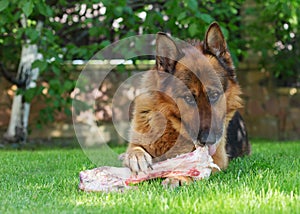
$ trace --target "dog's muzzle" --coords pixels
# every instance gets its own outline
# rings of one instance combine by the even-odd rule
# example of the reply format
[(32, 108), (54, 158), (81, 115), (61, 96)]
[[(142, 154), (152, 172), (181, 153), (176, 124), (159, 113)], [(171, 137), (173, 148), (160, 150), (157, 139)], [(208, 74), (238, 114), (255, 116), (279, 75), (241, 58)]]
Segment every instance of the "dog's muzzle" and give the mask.
[(209, 132), (210, 131), (200, 131), (198, 135), (198, 136), (197, 140), (194, 140), (193, 143), (194, 143), (196, 148), (200, 146), (202, 147), (204, 146), (208, 146), (209, 153), (211, 156), (215, 154), (216, 152), (217, 146), (220, 140), (220, 138), (214, 134)]
[(203, 131), (199, 130), (201, 131), (199, 132), (197, 140), (200, 141), (201, 144), (206, 145), (211, 145), (216, 143), (217, 142), (216, 135), (208, 130), (209, 131)]
[(194, 144), (196, 148), (201, 147), (208, 146), (209, 155), (212, 156), (216, 153), (216, 151), (218, 143), (212, 144), (204, 144), (197, 140), (192, 142), (194, 143)]

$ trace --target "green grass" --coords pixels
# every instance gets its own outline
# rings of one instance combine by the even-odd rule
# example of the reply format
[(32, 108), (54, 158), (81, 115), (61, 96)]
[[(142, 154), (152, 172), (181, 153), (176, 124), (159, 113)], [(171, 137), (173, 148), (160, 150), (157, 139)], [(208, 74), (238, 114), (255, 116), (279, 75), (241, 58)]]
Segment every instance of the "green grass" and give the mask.
[(86, 193), (78, 190), (78, 171), (95, 167), (80, 149), (50, 149), (34, 151), (23, 150), (19, 151), (13, 150), (0, 150), (1, 175), (0, 182), (0, 213), (136, 213), (273, 213), (300, 213), (299, 195), (300, 183), (299, 162), (300, 142), (293, 142), (285, 143), (254, 141), (252, 156), (234, 160), (226, 171), (212, 176), (207, 180), (202, 180), (191, 185), (173, 189), (163, 189), (159, 180), (141, 183), (136, 190), (130, 190), (124, 193)]

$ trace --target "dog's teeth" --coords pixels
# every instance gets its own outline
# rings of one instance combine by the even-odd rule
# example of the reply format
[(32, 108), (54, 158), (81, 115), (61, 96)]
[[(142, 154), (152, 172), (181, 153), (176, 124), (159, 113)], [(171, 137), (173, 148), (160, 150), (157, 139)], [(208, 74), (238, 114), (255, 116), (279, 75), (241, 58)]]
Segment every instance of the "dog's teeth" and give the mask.
[(193, 140), (194, 145), (199, 146), (201, 145), (201, 142), (198, 140)]

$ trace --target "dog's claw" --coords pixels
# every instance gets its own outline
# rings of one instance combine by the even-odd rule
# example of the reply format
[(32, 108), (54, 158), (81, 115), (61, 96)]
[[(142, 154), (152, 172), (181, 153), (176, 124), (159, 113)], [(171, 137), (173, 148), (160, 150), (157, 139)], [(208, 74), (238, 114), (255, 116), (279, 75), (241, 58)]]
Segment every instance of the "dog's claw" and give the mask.
[(151, 163), (152, 165), (152, 158), (144, 149), (137, 147), (126, 153), (125, 160), (124, 158), (123, 164), (128, 167), (129, 167), (132, 172), (140, 172), (147, 171), (148, 168), (151, 168), (149, 167), (150, 165), (152, 169)]

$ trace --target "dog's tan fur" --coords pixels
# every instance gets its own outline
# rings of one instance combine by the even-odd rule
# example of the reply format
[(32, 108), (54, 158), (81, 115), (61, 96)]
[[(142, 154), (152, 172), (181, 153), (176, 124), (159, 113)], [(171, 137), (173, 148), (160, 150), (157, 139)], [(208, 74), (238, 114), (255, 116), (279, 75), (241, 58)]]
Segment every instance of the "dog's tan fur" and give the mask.
[[(228, 166), (228, 158), (225, 147), (226, 143), (226, 132), (229, 122), (238, 108), (242, 108), (241, 90), (236, 80), (232, 60), (223, 35), (217, 23), (213, 23), (209, 28), (203, 42), (195, 41), (188, 41), (189, 45), (179, 45), (166, 35), (160, 33), (157, 37), (157, 52), (156, 65), (154, 69), (146, 72), (141, 82), (144, 92), (135, 99), (130, 142), (126, 154), (124, 165), (130, 167), (133, 172), (143, 171), (153, 163), (173, 157), (179, 154), (190, 152), (195, 149), (194, 138), (190, 135), (193, 133), (198, 136), (199, 131), (213, 130), (217, 137), (218, 141), (216, 151), (213, 155), (214, 162), (223, 170)], [(218, 100), (212, 105), (205, 94), (210, 93)], [(220, 95), (217, 91), (209, 92), (210, 88), (220, 90), (221, 86), (224, 93)], [(170, 75), (176, 76), (176, 80), (168, 80)], [(184, 95), (189, 93), (192, 94), (195, 101), (190, 101), (190, 95)], [(186, 88), (176, 82), (177, 79), (183, 82)], [(210, 119), (213, 113), (216, 121)], [(200, 124), (198, 123), (196, 118), (200, 118)], [(186, 178), (179, 178), (184, 181)]]

